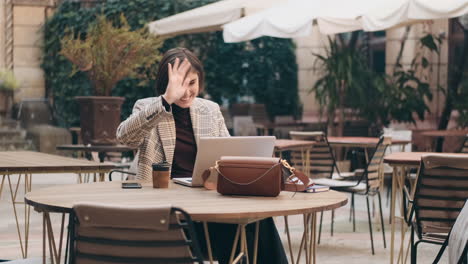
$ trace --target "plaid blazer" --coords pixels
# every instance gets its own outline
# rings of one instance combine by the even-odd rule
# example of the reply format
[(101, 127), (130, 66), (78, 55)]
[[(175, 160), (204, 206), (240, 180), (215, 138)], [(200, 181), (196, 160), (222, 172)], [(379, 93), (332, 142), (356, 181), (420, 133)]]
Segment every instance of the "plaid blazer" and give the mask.
[[(137, 164), (137, 179), (151, 181), (152, 179), (152, 164), (166, 161), (172, 164), (176, 140), (176, 131), (174, 119), (171, 111), (167, 112), (163, 105), (161, 97), (152, 97), (139, 100), (135, 103), (131, 116), (121, 123), (117, 129), (116, 136), (120, 143), (133, 147), (138, 148), (138, 152), (134, 162)], [(201, 98), (195, 98), (190, 108), (190, 112), (195, 140), (198, 145), (200, 136), (208, 136), (223, 137), (230, 136), (226, 126), (218, 104)]]

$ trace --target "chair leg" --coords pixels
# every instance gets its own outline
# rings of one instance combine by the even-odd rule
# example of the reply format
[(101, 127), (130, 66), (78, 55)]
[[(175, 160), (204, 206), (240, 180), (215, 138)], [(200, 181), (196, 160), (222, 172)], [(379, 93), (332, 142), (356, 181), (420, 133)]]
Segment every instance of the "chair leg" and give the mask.
[(434, 261), (433, 260), (433, 264), (437, 264), (440, 260), (440, 259), (442, 256), (447, 246), (449, 237), (450, 237), (450, 234), (449, 234), (441, 247), (441, 248), (438, 253)]
[(318, 236), (318, 240), (317, 244), (320, 244), (321, 235), (322, 227), (323, 216), (324, 212), (323, 211), (319, 214), (321, 215), (320, 218), (319, 232)]
[(391, 198), (390, 196), (391, 192), (391, 188), (392, 188), (391, 184), (390, 184), (387, 189), (386, 198), (386, 205), (387, 209), (390, 203), (390, 198)]
[(352, 194), (351, 197), (350, 209), (349, 218), (350, 223), (352, 219), (352, 215), (354, 203), (354, 194)]
[(334, 226), (334, 220), (335, 212), (336, 211), (332, 210), (331, 215), (331, 235), (333, 238)]
[(370, 234), (371, 242), (372, 255), (375, 255), (373, 239), (372, 225), (371, 220), (371, 215), (369, 202), (369, 198), (366, 194), (367, 209), (369, 225), (369, 230)]
[(353, 223), (353, 232), (357, 231), (356, 230), (355, 215), (355, 205), (354, 192), (352, 195), (353, 209), (352, 207)]
[(386, 240), (385, 233), (384, 222), (383, 213), (382, 209), (381, 196), (380, 192), (378, 192), (379, 205), (380, 211), (380, 216), (382, 231), (383, 238), (384, 248), (386, 248)]
[(414, 243), (414, 229), (412, 225), (411, 228), (411, 264), (416, 264), (416, 247)]

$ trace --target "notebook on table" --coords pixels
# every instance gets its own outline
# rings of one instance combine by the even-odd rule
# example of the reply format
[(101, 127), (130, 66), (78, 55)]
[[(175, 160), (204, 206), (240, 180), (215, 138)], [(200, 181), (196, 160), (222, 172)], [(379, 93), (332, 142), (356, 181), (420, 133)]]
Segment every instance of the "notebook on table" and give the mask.
[(267, 157), (272, 157), (276, 138), (273, 136), (245, 136), (241, 137), (200, 137), (197, 148), (197, 153), (192, 177), (184, 178), (172, 178), (173, 182), (188, 186), (195, 187), (203, 186), (203, 182), (202, 175), (205, 170), (215, 165), (216, 161), (220, 159), (223, 156), (244, 156)]
[(307, 188), (305, 192), (312, 193), (324, 192), (329, 191), (330, 187), (329, 186), (319, 185), (312, 185)]

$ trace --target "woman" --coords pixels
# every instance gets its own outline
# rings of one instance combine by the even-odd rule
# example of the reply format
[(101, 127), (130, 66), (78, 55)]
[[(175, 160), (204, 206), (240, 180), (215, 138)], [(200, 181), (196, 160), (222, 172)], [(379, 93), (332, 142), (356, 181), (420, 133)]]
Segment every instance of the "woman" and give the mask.
[[(188, 50), (183, 48), (174, 48), (165, 53), (159, 65), (156, 83), (156, 91), (160, 96), (139, 100), (135, 103), (132, 115), (120, 124), (117, 130), (117, 138), (123, 144), (138, 148), (138, 158), (137, 179), (152, 181), (152, 164), (166, 161), (172, 164), (171, 177), (191, 177), (197, 150), (197, 140), (202, 136), (214, 136), (218, 137), (229, 136), (224, 120), (219, 107), (216, 103), (196, 97), (204, 88), (204, 72), (202, 64), (196, 56)], [(285, 254), (273, 220), (269, 218), (261, 221), (258, 258), (258, 263), (287, 263)], [(214, 253), (220, 263), (228, 263), (233, 240), (236, 232), (236, 225), (209, 223), (210, 238)], [(254, 225), (247, 225), (247, 234), (249, 241), (249, 251), (252, 252)], [(197, 225), (197, 232), (201, 238), (201, 246), (205, 245), (201, 225)]]

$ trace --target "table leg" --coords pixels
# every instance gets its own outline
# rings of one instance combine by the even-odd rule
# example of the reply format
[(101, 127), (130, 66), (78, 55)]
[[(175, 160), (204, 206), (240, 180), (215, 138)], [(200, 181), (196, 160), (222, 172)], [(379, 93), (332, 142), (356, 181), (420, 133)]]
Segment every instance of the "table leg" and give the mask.
[(255, 233), (254, 249), (253, 256), (253, 264), (255, 264), (257, 263), (258, 249), (259, 230), (260, 226), (260, 221), (258, 221), (256, 222)]
[[(233, 263), (238, 263), (241, 259), (246, 258), (246, 248), (247, 240), (246, 242), (245, 224), (239, 224), (238, 226), (238, 230), (240, 237), (240, 251), (236, 258), (231, 262), (229, 263), (235, 264)], [(237, 246), (236, 242), (233, 246), (233, 251), (235, 251), (235, 249)], [(247, 258), (247, 264), (248, 262), (248, 256)]]
[(395, 166), (393, 171), (392, 180), (392, 184), (391, 205), (391, 213), (390, 211), (391, 217), (391, 232), (390, 251), (390, 264), (394, 264), (394, 249), (395, 229), (395, 205), (397, 182), (398, 173), (399, 167)]
[[(246, 231), (246, 224), (239, 224), (237, 230), (234, 240), (233, 245), (231, 252), (229, 263), (233, 264), (238, 262), (244, 259), (247, 264), (250, 262), (249, 257), (247, 240)], [(258, 248), (258, 241), (260, 224), (258, 220), (255, 224), (255, 238), (253, 242), (254, 243), (253, 248), (253, 264), (257, 264)], [(234, 257), (236, 250), (238, 246), (240, 251), (234, 259)]]
[(2, 175), (2, 180), (0, 186), (0, 199), (1, 197), (1, 196), (3, 188), (6, 175)]
[[(400, 257), (401, 263), (403, 263), (404, 257), (404, 242), (406, 230), (405, 229), (405, 223), (404, 216), (405, 218), (404, 210), (403, 199), (401, 196), (400, 203), (400, 215), (403, 217), (400, 219), (401, 227), (401, 236), (400, 247), (400, 251), (399, 255), (401, 255)], [(402, 176), (398, 178), (399, 182), (399, 184), (398, 193), (402, 194), (404, 187), (405, 180), (406, 176), (406, 169), (404, 168), (403, 167), (400, 176)]]
[(15, 219), (20, 245), (22, 256), (24, 258), (26, 258), (25, 251), (23, 245), (22, 237), (20, 228), (19, 226), (19, 222), (16, 207), (15, 201), (18, 188), (20, 180), (22, 175), (19, 175), (18, 178), (17, 187), (15, 191), (13, 191), (13, 188), (11, 184), (11, 180), (10, 175), (7, 175), (8, 182), (10, 191), (11, 201), (15, 218)]
[[(304, 224), (305, 226), (303, 234), (299, 248), (297, 259), (296, 258), (296, 263), (300, 263), (300, 260), (303, 248), (304, 248), (304, 244), (308, 243), (307, 242), (308, 232), (308, 228), (306, 228), (308, 225), (310, 219), (310, 215), (312, 214), (304, 214)], [(305, 247), (306, 251), (305, 253), (309, 254), (308, 253), (307, 247)], [(306, 255), (306, 257), (306, 263), (308, 263), (307, 261), (308, 259)]]
[(43, 236), (42, 240), (43, 240), (42, 246), (43, 252), (43, 264), (46, 264), (46, 224), (45, 215), (43, 212)]
[(205, 238), (207, 245), (208, 256), (210, 263), (211, 264), (213, 264), (213, 259), (211, 245), (209, 234), (208, 225), (206, 221), (203, 223)]
[(316, 217), (316, 213), (312, 213), (311, 217), (312, 217), (310, 225), (310, 232), (311, 232), (310, 237), (310, 241), (309, 258), (309, 263), (311, 263), (315, 264), (316, 262), (316, 224), (317, 220)]
[(47, 243), (49, 247), (50, 263), (54, 263), (59, 264), (61, 261), (62, 254), (63, 238), (65, 222), (65, 214), (62, 214), (61, 229), (60, 228), (59, 246), (57, 247), (51, 222), (50, 215), (48, 212), (43, 212), (43, 263), (46, 263), (47, 255), (46, 257), (47, 247)]
[(291, 241), (289, 227), (288, 220), (288, 216), (284, 216), (285, 224), (285, 228), (287, 236), (289, 249), (290, 253), (290, 259), (292, 264), (294, 264), (294, 256), (293, 254)]
[(249, 259), (247, 243), (246, 229), (244, 224), (242, 231), (243, 231), (243, 235), (244, 241), (243, 249), (245, 256), (245, 257), (247, 264), (249, 264)]
[(309, 235), (309, 230), (310, 214), (306, 215), (304, 215), (304, 234), (305, 232), (304, 247), (306, 264), (310, 264), (309, 259), (308, 241)]
[(229, 263), (233, 263), (234, 257), (234, 256), (236, 249), (240, 234), (240, 227), (241, 229), (240, 225), (238, 225), (236, 233), (233, 244), (230, 258)]
[[(24, 215), (25, 227), (24, 225), (25, 231), (24, 229), (25, 235), (25, 254), (27, 258), (28, 252), (29, 230), (30, 224), (30, 218), (31, 206), (28, 205), (23, 202), (20, 203), (24, 203)], [(30, 174), (25, 174), (25, 194), (31, 191), (32, 183), (32, 175)]]

